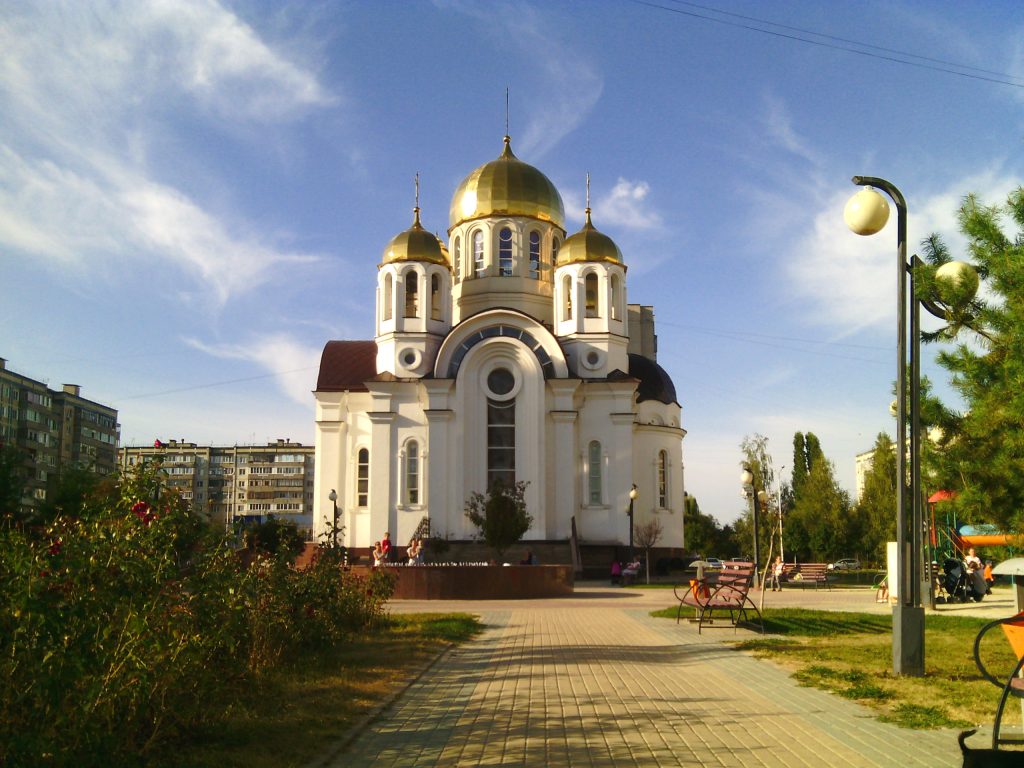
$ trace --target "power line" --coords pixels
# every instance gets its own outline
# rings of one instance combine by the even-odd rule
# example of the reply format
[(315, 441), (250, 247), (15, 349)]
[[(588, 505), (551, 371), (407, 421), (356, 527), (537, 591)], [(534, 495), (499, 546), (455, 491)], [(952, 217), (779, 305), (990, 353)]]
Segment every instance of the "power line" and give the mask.
[(140, 399), (216, 387), (226, 385), (277, 377), (293, 373), (312, 370), (320, 366), (308, 366), (301, 368), (283, 371), (271, 372), (271, 373), (229, 380), (225, 380), (172, 389), (155, 392), (132, 395), (114, 399), (113, 402), (117, 403), (127, 400)]
[[(727, 12), (678, 0), (665, 0), (758, 23), (837, 41), (849, 43), (861, 47), (857, 48), (832, 43), (737, 22), (665, 5), (647, 0), (630, 0), (635, 4), (720, 24), (753, 31), (772, 36), (900, 64), (1023, 89), (1024, 83), (1016, 76), (949, 62), (820, 33)], [(885, 55), (860, 48), (866, 48), (891, 53), (896, 55)], [(968, 70), (998, 76), (994, 77), (960, 70)], [(921, 61), (911, 61), (907, 59), (918, 59)], [(948, 66), (936, 66), (943, 63)], [(956, 67), (960, 69), (951, 69), (947, 67)]]

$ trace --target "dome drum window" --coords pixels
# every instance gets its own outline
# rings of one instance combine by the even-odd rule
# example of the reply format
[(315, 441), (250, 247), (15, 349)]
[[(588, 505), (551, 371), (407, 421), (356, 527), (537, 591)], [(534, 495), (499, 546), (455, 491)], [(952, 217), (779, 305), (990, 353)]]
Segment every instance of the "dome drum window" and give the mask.
[(498, 272), (499, 276), (511, 276), (513, 273), (513, 236), (511, 228), (503, 227), (499, 233), (498, 260)]

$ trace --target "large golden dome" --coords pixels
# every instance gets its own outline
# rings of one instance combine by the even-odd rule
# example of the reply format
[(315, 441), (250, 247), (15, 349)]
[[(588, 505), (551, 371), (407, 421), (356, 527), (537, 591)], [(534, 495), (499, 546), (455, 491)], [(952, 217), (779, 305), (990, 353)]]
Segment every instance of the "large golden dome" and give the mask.
[(465, 221), (494, 215), (525, 216), (551, 222), (564, 229), (564, 210), (561, 196), (550, 180), (536, 168), (519, 160), (511, 151), (509, 136), (504, 136), (504, 150), (499, 158), (481, 166), (468, 175), (458, 187), (452, 199), (450, 210), (450, 229)]
[(438, 237), (423, 228), (419, 218), (419, 209), (417, 206), (414, 210), (414, 223), (410, 228), (400, 233), (393, 238), (385, 249), (382, 259), (382, 265), (395, 262), (408, 261), (426, 262), (449, 266), (449, 258), (447, 249)]
[(621, 251), (611, 238), (594, 228), (591, 221), (591, 212), (589, 206), (586, 210), (586, 220), (583, 228), (566, 239), (559, 250), (557, 258), (557, 265), (561, 265), (579, 262), (610, 262), (624, 264)]

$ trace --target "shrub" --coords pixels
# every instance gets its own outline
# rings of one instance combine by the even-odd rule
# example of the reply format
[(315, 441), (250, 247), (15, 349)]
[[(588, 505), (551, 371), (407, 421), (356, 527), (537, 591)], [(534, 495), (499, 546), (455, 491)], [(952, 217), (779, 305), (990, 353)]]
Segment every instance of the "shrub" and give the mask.
[(223, 535), (212, 533), (176, 495), (161, 489), (158, 467), (146, 467), (123, 478), (88, 516), (58, 516), (43, 528), (18, 527), (9, 519), (0, 533), (0, 765), (106, 765), (136, 762), (181, 728), (217, 720), (230, 700), (233, 686), (261, 672), (292, 650), (317, 647), (365, 627), (381, 614), (383, 603), (391, 594), (387, 575), (364, 582), (342, 573), (335, 559), (320, 556), (306, 572), (293, 569), (287, 557), (259, 558), (247, 567)]

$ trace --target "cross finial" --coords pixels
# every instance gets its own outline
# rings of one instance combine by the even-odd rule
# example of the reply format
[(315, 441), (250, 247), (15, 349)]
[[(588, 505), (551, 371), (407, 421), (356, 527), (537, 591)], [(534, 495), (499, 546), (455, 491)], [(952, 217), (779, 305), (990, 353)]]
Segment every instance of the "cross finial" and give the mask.
[(510, 88), (506, 87), (506, 121), (506, 125), (505, 136), (509, 135), (509, 89)]
[(586, 175), (586, 206), (588, 210), (590, 207), (590, 176), (589, 171)]
[(420, 226), (419, 215), (420, 210), (419, 205), (419, 174), (417, 171), (414, 177), (415, 196), (414, 219), (414, 226)]

